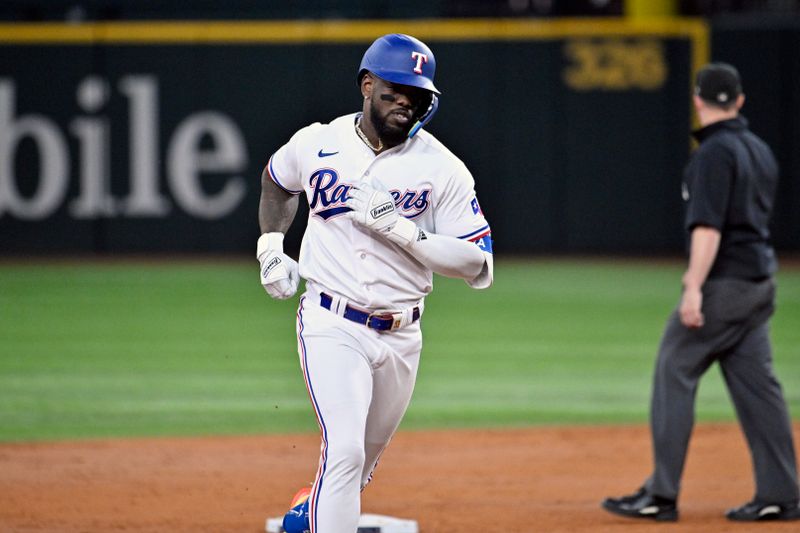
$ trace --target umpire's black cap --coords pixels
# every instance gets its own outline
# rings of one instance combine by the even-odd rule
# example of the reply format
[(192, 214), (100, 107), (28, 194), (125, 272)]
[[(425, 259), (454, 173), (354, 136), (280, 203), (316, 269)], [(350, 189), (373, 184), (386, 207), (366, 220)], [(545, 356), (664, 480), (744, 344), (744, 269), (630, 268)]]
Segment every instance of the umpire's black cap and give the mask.
[(704, 100), (719, 106), (726, 107), (734, 102), (742, 92), (740, 76), (736, 68), (731, 65), (726, 63), (717, 62), (708, 64), (699, 70), (696, 77), (695, 94)]

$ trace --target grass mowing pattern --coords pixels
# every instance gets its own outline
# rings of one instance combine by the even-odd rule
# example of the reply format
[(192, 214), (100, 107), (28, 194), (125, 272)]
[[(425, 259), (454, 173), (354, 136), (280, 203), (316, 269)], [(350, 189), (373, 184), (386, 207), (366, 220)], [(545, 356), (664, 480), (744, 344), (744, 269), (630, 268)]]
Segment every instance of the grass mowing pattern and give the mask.
[[(260, 287), (253, 262), (208, 263), (132, 263), (0, 264), (0, 441), (120, 436), (187, 435), (317, 431), (297, 362), (294, 329), (296, 299), (285, 303), (269, 299)], [(518, 426), (547, 423), (625, 423), (646, 421), (651, 373), (657, 344), (668, 313), (677, 302), (682, 265), (603, 261), (499, 260), (495, 286), (487, 291), (472, 291), (461, 281), (437, 277), (423, 320), (425, 343), (416, 391), (403, 428)], [(793, 414), (800, 412), (800, 271), (786, 269), (779, 274), (779, 312), (773, 320), (775, 364)], [(731, 420), (734, 414), (715, 365), (701, 383), (698, 401), (698, 420)]]

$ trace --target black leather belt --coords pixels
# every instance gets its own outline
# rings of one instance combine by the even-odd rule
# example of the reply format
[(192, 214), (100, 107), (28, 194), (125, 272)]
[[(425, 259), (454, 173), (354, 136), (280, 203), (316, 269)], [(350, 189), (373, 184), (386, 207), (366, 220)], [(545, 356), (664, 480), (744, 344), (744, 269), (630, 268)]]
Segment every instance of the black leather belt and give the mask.
[[(370, 313), (347, 305), (342, 316), (347, 319), (376, 330), (391, 330), (399, 328), (402, 313), (392, 313), (387, 311)], [(330, 311), (333, 299), (330, 295), (325, 293), (320, 293), (320, 305)], [(420, 312), (419, 307), (414, 307), (412, 313), (412, 323), (420, 318)]]

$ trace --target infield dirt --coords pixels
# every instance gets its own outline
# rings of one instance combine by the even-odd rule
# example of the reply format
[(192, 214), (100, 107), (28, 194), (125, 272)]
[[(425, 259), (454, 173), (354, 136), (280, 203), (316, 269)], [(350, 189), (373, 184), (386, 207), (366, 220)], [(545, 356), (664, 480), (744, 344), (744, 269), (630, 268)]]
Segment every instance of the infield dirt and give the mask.
[[(602, 497), (632, 492), (650, 469), (650, 444), (646, 426), (581, 427), (540, 427), (527, 429), (399, 432), (382, 459), (373, 481), (364, 494), (362, 511), (418, 520), (421, 533), (594, 532), (763, 532), (800, 530), (800, 523), (736, 524), (724, 520), (722, 512), (752, 496), (751, 463), (742, 435), (736, 424), (703, 424), (696, 427), (684, 478), (680, 523), (659, 525), (615, 517), (599, 509)], [(265, 518), (282, 515), (294, 491), (313, 480), (320, 442), (315, 434), (280, 436), (131, 439), (0, 445), (0, 532), (263, 532)], [(795, 439), (800, 438), (800, 425), (795, 424)]]

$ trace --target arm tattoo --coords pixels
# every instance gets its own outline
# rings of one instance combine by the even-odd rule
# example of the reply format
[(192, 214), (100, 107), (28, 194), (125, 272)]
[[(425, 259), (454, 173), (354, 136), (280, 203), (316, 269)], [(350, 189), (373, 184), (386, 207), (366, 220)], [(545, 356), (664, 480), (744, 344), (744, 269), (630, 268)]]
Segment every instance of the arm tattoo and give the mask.
[(258, 216), (261, 233), (274, 232), (286, 233), (290, 226), (296, 214), (298, 205), (298, 195), (292, 195), (281, 189), (273, 182), (265, 168), (262, 174), (261, 182), (262, 184)]

